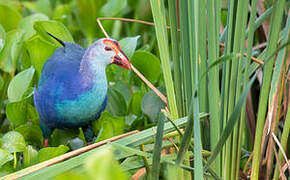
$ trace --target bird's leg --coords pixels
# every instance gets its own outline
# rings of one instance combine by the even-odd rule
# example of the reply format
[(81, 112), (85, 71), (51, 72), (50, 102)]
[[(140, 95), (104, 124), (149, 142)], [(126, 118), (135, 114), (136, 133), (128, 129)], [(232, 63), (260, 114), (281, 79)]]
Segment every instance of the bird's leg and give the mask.
[(40, 122), (40, 127), (42, 131), (44, 139), (43, 145), (45, 146), (43, 147), (48, 147), (48, 139), (52, 133), (54, 131), (52, 130), (54, 129), (50, 128), (44, 124), (45, 123)]
[(44, 147), (48, 147), (48, 139), (44, 139), (44, 144), (43, 142)]
[(91, 125), (87, 125), (89, 126), (82, 127), (83, 132), (85, 137), (85, 139), (87, 143), (87, 145), (90, 145), (92, 142), (94, 138), (94, 133), (92, 129)]

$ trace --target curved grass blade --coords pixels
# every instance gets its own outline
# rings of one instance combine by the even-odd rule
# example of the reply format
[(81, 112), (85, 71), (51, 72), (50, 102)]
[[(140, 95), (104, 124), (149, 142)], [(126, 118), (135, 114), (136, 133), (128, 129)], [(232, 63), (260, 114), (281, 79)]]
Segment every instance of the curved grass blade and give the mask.
[(240, 97), (239, 100), (234, 109), (233, 112), (230, 117), (227, 124), (226, 125), (222, 134), (221, 137), (218, 142), (215, 149), (213, 150), (212, 154), (209, 158), (206, 165), (205, 164), (205, 169), (207, 169), (215, 159), (216, 157), (220, 152), (227, 139), (232, 132), (236, 123), (240, 116), (240, 113), (244, 103), (245, 103), (247, 95), (256, 77), (256, 73), (251, 79), (249, 82), (249, 84), (247, 86), (243, 91), (243, 92)]

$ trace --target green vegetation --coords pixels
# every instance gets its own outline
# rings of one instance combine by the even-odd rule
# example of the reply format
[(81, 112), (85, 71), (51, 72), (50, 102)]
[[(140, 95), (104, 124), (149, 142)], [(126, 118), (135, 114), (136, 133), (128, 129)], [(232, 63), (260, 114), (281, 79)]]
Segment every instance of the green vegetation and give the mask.
[[(28, 179), (46, 178), (69, 179), (165, 179), (241, 179), (249, 177), (255, 180), (284, 178), (288, 174), (284, 157), (272, 137), (272, 132), (277, 136), (289, 160), (290, 101), (289, 86), (289, 57), (290, 3), (285, 0), (267, 0), (264, 5), (257, 0), (210, 0), (180, 1), (170, 0), (44, 0), (0, 0), (0, 132), (1, 136), (0, 149), (0, 176), (21, 177)], [(60, 161), (53, 159), (51, 164), (48, 160), (87, 147), (82, 129), (55, 130), (49, 140), (49, 147), (43, 147), (43, 137), (39, 124), (39, 117), (33, 103), (33, 92), (39, 78), (43, 64), (52, 55), (59, 44), (48, 36), (47, 31), (63, 41), (74, 42), (86, 47), (99, 38), (105, 37), (96, 21), (97, 17), (122, 17), (155, 22), (155, 27), (133, 22), (127, 22), (116, 20), (103, 20), (102, 23), (109, 36), (119, 41), (121, 47), (132, 63), (144, 76), (168, 98), (168, 106), (132, 71), (125, 70), (113, 65), (107, 68), (107, 77), (109, 86), (107, 107), (98, 120), (93, 123), (94, 141), (98, 142), (135, 130), (139, 132), (100, 146), (76, 156), (72, 155)], [(274, 156), (276, 150), (278, 155)]]

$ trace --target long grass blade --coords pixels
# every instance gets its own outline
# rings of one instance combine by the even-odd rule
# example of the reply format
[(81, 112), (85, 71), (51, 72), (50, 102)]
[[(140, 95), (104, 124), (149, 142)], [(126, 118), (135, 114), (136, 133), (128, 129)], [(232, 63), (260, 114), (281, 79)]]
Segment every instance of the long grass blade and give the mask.
[(175, 93), (172, 79), (170, 63), (169, 54), (169, 53), (166, 24), (165, 11), (163, 1), (157, 0), (150, 0), (154, 22), (158, 22), (159, 23), (155, 23), (155, 27), (158, 45), (160, 53), (162, 69), (165, 83), (166, 85), (166, 90), (168, 97), (169, 108), (173, 118), (176, 119), (178, 118), (178, 114), (175, 96)]
[[(253, 161), (251, 179), (253, 180), (257, 180), (259, 176), (259, 172), (261, 152), (261, 142), (262, 136), (265, 117), (266, 113), (268, 96), (270, 88), (270, 84), (273, 68), (274, 61), (274, 57), (272, 57), (267, 64), (266, 63), (263, 69), (263, 80), (260, 97), (258, 111), (256, 131), (253, 155)], [(280, 0), (275, 2), (273, 15), (271, 19), (271, 23), (269, 35), (268, 45), (266, 49), (266, 52), (265, 56), (267, 57), (271, 55), (275, 50), (277, 45), (277, 41), (278, 41), (282, 18), (283, 12), (282, 10), (285, 4), (285, 0)]]
[(209, 158), (206, 165), (206, 169), (208, 168), (217, 156), (220, 151), (222, 150), (222, 146), (225, 144), (227, 139), (233, 130), (233, 128), (236, 122), (238, 121), (242, 107), (246, 100), (247, 95), (256, 77), (256, 73), (251, 79), (248, 84), (246, 88), (243, 91), (238, 102), (235, 107), (232, 114), (231, 115), (227, 124), (223, 131), (222, 135), (217, 144), (215, 149), (213, 150), (212, 154)]

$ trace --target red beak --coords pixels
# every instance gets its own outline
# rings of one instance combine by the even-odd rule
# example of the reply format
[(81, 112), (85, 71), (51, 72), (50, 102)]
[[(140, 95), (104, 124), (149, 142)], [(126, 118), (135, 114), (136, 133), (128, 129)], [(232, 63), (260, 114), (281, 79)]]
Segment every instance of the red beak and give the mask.
[(127, 69), (131, 69), (131, 65), (127, 57), (122, 51), (121, 49), (119, 52), (119, 53), (114, 56), (113, 63), (123, 68)]

